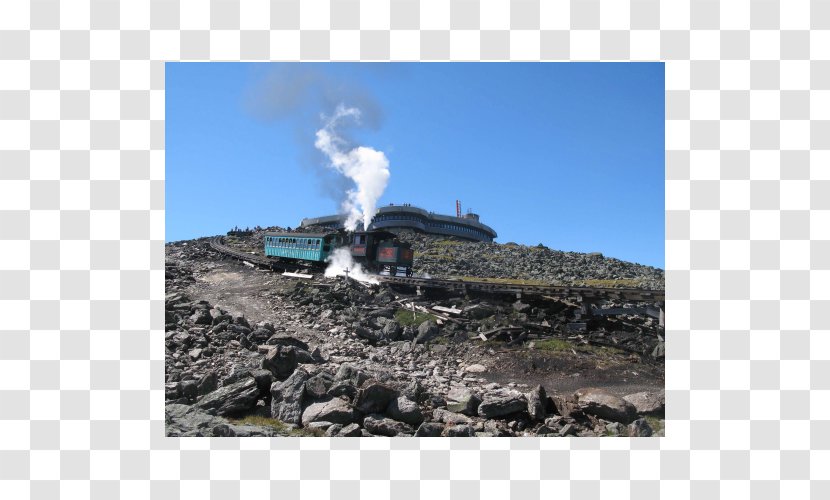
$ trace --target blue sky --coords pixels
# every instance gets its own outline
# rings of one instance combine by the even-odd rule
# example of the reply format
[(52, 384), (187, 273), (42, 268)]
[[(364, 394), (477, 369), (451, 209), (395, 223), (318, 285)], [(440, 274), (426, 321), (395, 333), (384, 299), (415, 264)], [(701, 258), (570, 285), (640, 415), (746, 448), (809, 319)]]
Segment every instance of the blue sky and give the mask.
[(355, 142), (384, 152), (390, 161), (390, 182), (379, 204), (408, 203), (439, 213), (454, 214), (456, 198), (500, 234), (497, 241), (534, 245), (540, 243), (555, 249), (584, 252), (600, 251), (607, 256), (664, 268), (664, 65), (660, 63), (166, 63), (166, 240), (171, 241), (225, 233), (231, 226), (297, 226), (302, 218), (336, 213), (342, 185), (331, 174), (323, 175), (322, 159), (312, 147), (322, 113), (330, 113), (338, 101), (365, 109), (367, 126), (350, 133)]

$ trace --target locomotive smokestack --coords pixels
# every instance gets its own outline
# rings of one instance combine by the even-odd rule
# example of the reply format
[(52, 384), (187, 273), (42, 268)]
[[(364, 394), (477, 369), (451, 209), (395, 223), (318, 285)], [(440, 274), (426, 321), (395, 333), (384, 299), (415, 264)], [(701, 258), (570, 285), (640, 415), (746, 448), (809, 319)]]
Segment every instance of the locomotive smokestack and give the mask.
[(462, 218), (461, 209), (460, 201), (458, 200), (456, 200), (456, 214), (457, 218)]
[(316, 132), (315, 147), (327, 156), (330, 167), (354, 182), (355, 188), (347, 190), (347, 199), (342, 203), (342, 208), (347, 215), (346, 228), (352, 231), (356, 229), (358, 222), (362, 221), (364, 230), (368, 228), (376, 209), (377, 202), (385, 190), (390, 176), (388, 160), (384, 153), (370, 147), (360, 146), (348, 150), (348, 143), (337, 133), (337, 128), (342, 120), (351, 118), (359, 123), (361, 114), (359, 108), (347, 107), (341, 103), (337, 107), (333, 116), (325, 118), (324, 127)]

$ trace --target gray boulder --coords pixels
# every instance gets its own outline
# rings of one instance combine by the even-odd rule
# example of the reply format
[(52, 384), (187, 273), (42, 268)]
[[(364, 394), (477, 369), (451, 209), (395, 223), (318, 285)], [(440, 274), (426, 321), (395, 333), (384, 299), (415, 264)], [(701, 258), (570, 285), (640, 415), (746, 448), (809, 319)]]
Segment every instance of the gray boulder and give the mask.
[(424, 417), (419, 406), (414, 402), (404, 396), (400, 396), (390, 402), (386, 411), (386, 415), (396, 420), (404, 422), (411, 425), (416, 426), (422, 423), (424, 419)]
[(413, 340), (415, 338), (417, 331), (410, 325), (406, 325), (402, 330), (399, 337), (400, 340), (409, 341)]
[(272, 427), (267, 427), (244, 425), (233, 425), (224, 418), (211, 415), (194, 406), (175, 404), (167, 404), (165, 408), (165, 418), (166, 436), (171, 437), (213, 437), (236, 436), (276, 436), (281, 434)]
[(471, 422), (471, 419), (467, 416), (459, 413), (455, 413), (442, 408), (436, 408), (433, 412), (433, 420), (451, 425), (462, 424), (466, 424)]
[(417, 379), (413, 379), (408, 386), (404, 389), (404, 395), (411, 400), (417, 402), (422, 402), (429, 396), (426, 390), (423, 386)]
[(415, 344), (421, 344), (426, 342), (437, 336), (439, 331), (437, 324), (430, 320), (428, 320), (421, 323), (418, 328), (418, 333), (415, 339)]
[(188, 333), (184, 332), (180, 332), (175, 334), (172, 338), (172, 340), (175, 344), (183, 346), (188, 346), (194, 341), (194, 336)]
[(653, 434), (653, 430), (650, 426), (645, 419), (637, 419), (628, 426), (628, 435), (631, 437), (651, 437)]
[(181, 382), (166, 382), (165, 385), (165, 399), (178, 399), (181, 395)]
[(393, 341), (397, 340), (400, 336), (401, 332), (401, 327), (398, 322), (393, 320), (388, 320), (384, 325), (382, 331), (384, 338), (388, 340)]
[(474, 429), (470, 425), (466, 424), (460, 424), (456, 425), (450, 426), (444, 430), (443, 435), (450, 437), (471, 437), (475, 435)]
[(382, 339), (382, 332), (379, 330), (372, 330), (372, 329), (360, 326), (354, 327), (354, 332), (356, 336), (366, 339), (372, 342), (376, 342)]
[(271, 405), (271, 409), (272, 417), (287, 423), (298, 424), (302, 423), (302, 417), (303, 413), (302, 408), (305, 384), (309, 374), (302, 368), (297, 368), (289, 378), (281, 382), (274, 382), (271, 386), (270, 390), (272, 398)]
[(302, 414), (302, 423), (304, 426), (316, 421), (324, 421), (346, 425), (352, 423), (355, 419), (355, 411), (347, 401), (339, 398), (332, 398), (313, 403), (307, 406)]
[(180, 391), (182, 396), (190, 400), (195, 399), (198, 393), (198, 382), (195, 380), (186, 380), (181, 382), (180, 383)]
[(307, 364), (313, 364), (319, 361), (309, 352), (303, 349), (295, 348), (296, 357), (298, 363)]
[(250, 376), (254, 378), (260, 391), (260, 396), (267, 396), (274, 380), (272, 375), (270, 371), (262, 369), (256, 369), (251, 371)]
[(547, 396), (544, 388), (539, 384), (535, 389), (526, 394), (528, 413), (531, 419), (541, 421), (545, 419), (546, 415)]
[(211, 325), (213, 319), (210, 314), (206, 309), (196, 309), (190, 318), (190, 321), (195, 324)]
[(635, 419), (637, 415), (637, 410), (631, 403), (603, 389), (597, 388), (583, 388), (574, 393), (578, 406), (584, 413), (608, 420), (629, 423)]
[(423, 422), (418, 428), (415, 433), (415, 437), (440, 437), (444, 428), (444, 425), (434, 422)]
[(536, 429), (535, 434), (539, 436), (545, 436), (557, 433), (558, 431), (554, 428), (548, 427), (545, 425), (543, 425)]
[(255, 325), (255, 329), (262, 328), (269, 330), (271, 333), (275, 333), (275, 329), (273, 325), (271, 323), (267, 322), (260, 322)]
[(487, 369), (484, 365), (478, 364), (472, 364), (465, 367), (464, 370), (465, 373), (469, 373), (476, 374), (485, 372)]
[[(223, 314), (213, 317), (211, 325), (217, 325), (222, 323), (229, 324), (230, 324), (232, 320), (232, 316), (227, 314)], [(211, 314), (213, 311), (215, 310), (211, 310)]]
[(345, 397), (352, 401), (356, 398), (358, 390), (355, 386), (348, 382), (341, 382), (333, 383), (331, 387), (327, 390), (327, 395), (335, 397)]
[(657, 344), (650, 355), (656, 359), (661, 359), (665, 357), (665, 343), (661, 341), (657, 343)]
[(406, 423), (401, 422), (375, 414), (366, 416), (363, 422), (363, 427), (369, 432), (375, 435), (389, 436), (392, 437), (400, 435), (413, 435), (414, 429)]
[(218, 377), (215, 371), (211, 370), (205, 374), (199, 379), (198, 384), (198, 394), (203, 395), (212, 392), (218, 388)]
[(527, 402), (524, 396), (520, 394), (497, 394), (488, 394), (484, 396), (481, 403), (478, 408), (478, 415), (484, 418), (494, 418), (503, 416), (518, 412), (527, 410)]
[(335, 375), (335, 381), (346, 381), (359, 388), (368, 377), (363, 371), (347, 363), (345, 363), (340, 365), (339, 369)]
[(296, 348), (292, 346), (286, 346), (278, 345), (268, 351), (262, 361), (261, 367), (270, 371), (276, 380), (284, 380), (290, 376), (296, 368), (298, 363), (296, 352)]
[(362, 435), (361, 429), (359, 425), (355, 423), (351, 423), (343, 427), (338, 431), (337, 436), (340, 437), (361, 437)]
[(216, 390), (205, 396), (195, 405), (210, 414), (223, 416), (237, 414), (255, 407), (260, 391), (254, 378), (247, 378), (243, 380)]
[(309, 349), (309, 345), (302, 341), (291, 336), (281, 333), (271, 335), (271, 332), (265, 329), (269, 336), (265, 344), (272, 345), (291, 346), (308, 351)]
[(327, 372), (321, 371), (308, 379), (305, 384), (305, 391), (307, 396), (314, 399), (322, 398), (326, 396), (328, 390), (332, 385), (332, 376)]
[(376, 413), (380, 413), (386, 410), (392, 400), (398, 397), (398, 391), (386, 385), (376, 382), (367, 383), (357, 394), (356, 408), (365, 414)]
[(605, 426), (605, 429), (609, 435), (614, 436), (618, 436), (622, 434), (625, 427), (624, 425), (618, 422), (611, 422)]
[(249, 327), (242, 325), (231, 324), (226, 327), (227, 331), (239, 335), (245, 336), (251, 333), (251, 331)]
[[(262, 328), (257, 328), (256, 330), (247, 332), (246, 336), (249, 341), (256, 344), (267, 344), (268, 339), (272, 334), (269, 330)], [(241, 327), (234, 328), (237, 330), (241, 329), (242, 331), (250, 329), (245, 329)], [(271, 345), (275, 345), (275, 343)]]
[(447, 409), (451, 412), (460, 413), (468, 415), (476, 415), (478, 407), (481, 402), (480, 398), (470, 390), (466, 388), (452, 388), (447, 395)]
[(231, 368), (228, 374), (222, 381), (222, 385), (225, 386), (238, 382), (250, 376), (251, 376), (251, 367), (240, 364), (234, 364)]
[(661, 416), (665, 414), (665, 390), (655, 392), (640, 392), (624, 396), (623, 398), (634, 406), (639, 415), (648, 415)]
[(325, 434), (328, 437), (333, 437), (338, 435), (341, 430), (342, 430), (343, 426), (342, 424), (332, 424), (327, 427)]
[(334, 424), (330, 422), (326, 421), (316, 421), (308, 424), (307, 429), (314, 429), (324, 431), (335, 425), (342, 428), (342, 424)]

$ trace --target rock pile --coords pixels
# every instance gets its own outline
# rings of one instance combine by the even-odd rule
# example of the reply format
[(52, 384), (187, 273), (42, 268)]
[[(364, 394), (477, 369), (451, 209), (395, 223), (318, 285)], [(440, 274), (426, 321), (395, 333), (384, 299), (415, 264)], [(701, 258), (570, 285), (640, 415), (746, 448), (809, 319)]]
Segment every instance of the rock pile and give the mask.
[[(541, 385), (524, 391), (514, 384), (504, 387), (476, 376), (486, 367), (474, 364), (453, 368), (439, 355), (451, 349), (445, 345), (432, 345), (429, 341), (441, 337), (452, 321), (440, 328), (434, 320), (425, 321), (416, 328), (397, 324), (385, 293), (341, 283), (323, 290), (299, 283), (283, 293), (292, 299), (311, 298), (305, 306), (312, 314), (337, 344), (330, 349), (338, 355), (324, 354), (319, 348), (279, 330), (269, 323), (250, 324), (248, 320), (203, 301), (193, 301), (177, 291), (166, 296), (167, 398), (167, 428), (170, 436), (204, 436), (286, 435), (270, 427), (237, 425), (232, 419), (253, 415), (276, 419), (292, 428), (315, 429), (329, 436), (402, 436), (649, 435), (653, 430), (642, 417), (662, 414), (662, 395), (642, 393), (619, 398), (600, 389), (584, 389), (566, 397), (549, 397)], [(481, 310), (496, 311), (495, 307), (477, 304), (470, 317), (481, 316)], [(359, 348), (356, 363), (340, 361)], [(368, 310), (368, 303), (384, 304)]]
[[(237, 265), (244, 279), (265, 281), (243, 302), (259, 304), (248, 317), (200, 298), (218, 261), (204, 239), (167, 245), (165, 318), (167, 429), (170, 436), (288, 435), (294, 429), (332, 436), (538, 436), (661, 435), (664, 405), (662, 392), (638, 391), (621, 398), (595, 387), (561, 392), (556, 387), (493, 382), (487, 375), (499, 369), (495, 348), (507, 346), (529, 352), (553, 345), (577, 356), (593, 356), (608, 349), (617, 355), (632, 356), (637, 364), (660, 366), (663, 346), (658, 319), (646, 313), (642, 304), (610, 303), (588, 306), (538, 297), (452, 296), (448, 294), (408, 295), (385, 285), (368, 286), (345, 280), (292, 281)], [(451, 262), (466, 260), (474, 273), (506, 273), (509, 258), (529, 261), (527, 277), (574, 273), (588, 261), (588, 275), (605, 279), (638, 279), (647, 287), (662, 288), (662, 271), (656, 274), (612, 259), (505, 245), (493, 247), (478, 243), (448, 244), (419, 235), (409, 235), (424, 254), (426, 267), (439, 248), (455, 260), (434, 257), (448, 273), (463, 270)], [(246, 416), (279, 425), (247, 425)], [(249, 240), (259, 245), (262, 238), (255, 231)], [(530, 271), (560, 265), (539, 275)], [(489, 260), (478, 253), (487, 250), (495, 256)], [(659, 276), (661, 287), (648, 281)], [(238, 236), (237, 244), (244, 245), (246, 236)], [(229, 276), (226, 269), (217, 281)]]

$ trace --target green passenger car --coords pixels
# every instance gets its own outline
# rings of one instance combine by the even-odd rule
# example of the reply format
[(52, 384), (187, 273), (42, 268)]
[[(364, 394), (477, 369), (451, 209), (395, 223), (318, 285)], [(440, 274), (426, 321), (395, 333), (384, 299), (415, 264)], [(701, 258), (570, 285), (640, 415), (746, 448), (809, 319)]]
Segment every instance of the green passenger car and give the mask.
[(264, 248), (266, 256), (303, 260), (315, 262), (324, 262), (333, 249), (333, 234), (289, 233), (266, 233), (264, 239)]

